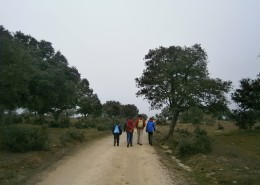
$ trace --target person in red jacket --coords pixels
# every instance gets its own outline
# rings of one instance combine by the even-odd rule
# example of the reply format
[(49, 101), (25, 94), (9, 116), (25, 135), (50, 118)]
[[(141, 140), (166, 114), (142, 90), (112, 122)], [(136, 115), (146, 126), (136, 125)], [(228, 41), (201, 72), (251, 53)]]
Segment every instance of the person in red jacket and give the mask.
[(135, 121), (135, 126), (137, 130), (137, 144), (142, 145), (142, 140), (144, 127), (146, 126), (145, 120), (144, 120), (142, 115), (138, 115), (138, 117)]
[(127, 137), (127, 147), (128, 147), (130, 146), (128, 145), (133, 146), (132, 142), (133, 138), (133, 134), (135, 126), (135, 124), (132, 118), (128, 118), (126, 122), (124, 127), (124, 131), (126, 131)]

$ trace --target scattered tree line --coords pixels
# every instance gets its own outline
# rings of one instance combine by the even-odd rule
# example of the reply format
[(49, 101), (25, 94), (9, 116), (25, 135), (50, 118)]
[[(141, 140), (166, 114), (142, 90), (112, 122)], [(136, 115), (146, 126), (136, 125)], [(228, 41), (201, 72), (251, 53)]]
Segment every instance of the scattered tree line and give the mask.
[[(26, 35), (19, 31), (12, 34), (2, 26), (0, 28), (0, 122), (4, 124), (4, 116), (19, 108), (23, 108), (42, 118), (47, 113), (51, 113), (54, 119), (58, 120), (61, 113), (70, 110), (80, 114), (85, 118), (90, 117), (94, 118), (102, 116), (115, 117), (133, 117), (137, 115), (139, 111), (136, 106), (131, 104), (123, 105), (119, 102), (115, 101), (108, 101), (102, 105), (98, 97), (91, 88), (87, 79), (82, 78), (77, 69), (69, 64), (65, 56), (59, 51), (55, 51), (50, 42), (43, 40), (39, 41), (29, 35)], [(138, 89), (137, 96), (143, 96), (151, 105), (152, 109), (162, 109), (161, 113), (157, 118), (166, 119), (171, 121), (168, 137), (172, 135), (177, 121), (189, 117), (194, 117), (194, 122), (200, 122), (201, 118), (205, 114), (217, 119), (226, 116), (236, 120), (236, 123), (239, 128), (251, 128), (255, 123), (259, 116), (260, 73), (255, 80), (249, 79), (242, 79), (240, 82), (240, 87), (232, 93), (231, 98), (239, 107), (235, 110), (229, 111), (228, 104), (227, 95), (232, 89), (232, 85), (231, 81), (224, 81), (218, 78), (210, 78), (207, 67), (207, 55), (205, 51), (198, 43), (190, 47), (182, 47), (178, 46), (162, 47), (151, 49), (145, 57), (145, 68), (141, 77), (135, 79)]]
[(101, 115), (125, 117), (138, 115), (138, 108), (134, 105), (123, 105), (118, 102), (113, 101), (109, 101), (102, 105), (98, 97), (90, 87), (89, 81), (81, 76), (76, 67), (70, 66), (65, 56), (59, 51), (55, 51), (50, 42), (43, 40), (39, 41), (34, 38), (19, 31), (12, 34), (2, 26), (0, 26), (0, 123), (5, 123), (5, 116), (10, 114), (18, 108), (22, 108), (41, 118), (45, 115), (51, 113), (56, 122), (59, 120), (59, 115), (64, 112), (70, 110), (75, 113), (82, 114), (84, 118), (89, 117), (100, 117)]

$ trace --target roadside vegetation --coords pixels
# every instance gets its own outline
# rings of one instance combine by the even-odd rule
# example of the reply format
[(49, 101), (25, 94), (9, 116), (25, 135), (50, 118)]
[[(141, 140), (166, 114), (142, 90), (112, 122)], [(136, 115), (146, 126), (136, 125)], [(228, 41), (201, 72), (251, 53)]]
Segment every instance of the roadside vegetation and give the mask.
[[(99, 139), (111, 133), (110, 128), (109, 127), (113, 124), (113, 120), (108, 118), (105, 120), (100, 118), (100, 119), (93, 120), (93, 124), (87, 124), (87, 128), (78, 128), (77, 125), (80, 121), (76, 119), (71, 119), (70, 125), (64, 128), (59, 127), (53, 128), (53, 121), (49, 121), (49, 123), (41, 124), (29, 124), (23, 121), (24, 122), (8, 125), (2, 125), (0, 128), (0, 183), (2, 185), (27, 184), (28, 179), (29, 180), (38, 173), (50, 167), (65, 156), (73, 153), (81, 146), (87, 146), (92, 140)], [(101, 132), (99, 128), (103, 128)]]
[[(251, 130), (242, 130), (235, 126), (234, 122), (228, 121), (217, 121), (222, 125), (223, 129), (220, 130), (218, 124), (210, 125), (203, 124), (199, 126), (199, 131), (203, 133), (198, 133), (198, 125), (196, 125), (189, 123), (181, 123), (176, 127), (176, 131), (171, 139), (167, 140), (163, 139), (168, 130), (169, 125), (158, 126), (157, 137), (157, 144), (159, 152), (163, 158), (167, 161), (167, 165), (170, 171), (177, 171), (187, 176), (187, 178), (194, 179), (189, 183), (208, 185), (216, 184), (221, 185), (239, 184), (240, 185), (255, 185), (259, 184), (260, 178), (260, 149), (259, 145), (260, 139), (260, 130), (258, 126), (256, 126)], [(196, 140), (196, 133), (199, 134), (199, 138)], [(188, 136), (183, 139), (183, 135), (188, 135)], [(207, 137), (204, 136), (207, 132)]]

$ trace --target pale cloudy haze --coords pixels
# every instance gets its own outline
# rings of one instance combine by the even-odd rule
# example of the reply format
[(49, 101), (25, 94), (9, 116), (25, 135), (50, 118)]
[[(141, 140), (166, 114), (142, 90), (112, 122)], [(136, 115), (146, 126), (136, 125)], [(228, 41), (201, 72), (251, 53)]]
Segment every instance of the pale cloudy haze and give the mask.
[(148, 103), (141, 97), (137, 98), (135, 94), (137, 90), (134, 78), (140, 77), (145, 67), (143, 59), (150, 49), (154, 49), (163, 46), (167, 47), (172, 45), (189, 46), (198, 43), (204, 48), (208, 55), (209, 62), (208, 67), (210, 76), (224, 80), (231, 80), (236, 88), (242, 78), (255, 78), (260, 71), (260, 24), (260, 0), (254, 0), (146, 0), (72, 0), (0, 0), (0, 24), (12, 32), (20, 31), (37, 39), (51, 42), (55, 50), (60, 51), (68, 60), (70, 66), (75, 66), (83, 78), (88, 78), (91, 87), (103, 103), (109, 100), (114, 100), (124, 104), (135, 104), (141, 112), (150, 116), (160, 111), (151, 111)]

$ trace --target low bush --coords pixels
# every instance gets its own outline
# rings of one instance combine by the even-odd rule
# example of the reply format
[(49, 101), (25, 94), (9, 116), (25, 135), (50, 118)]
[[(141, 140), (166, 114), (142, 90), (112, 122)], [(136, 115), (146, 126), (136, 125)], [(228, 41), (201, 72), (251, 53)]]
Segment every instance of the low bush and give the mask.
[(20, 123), (22, 123), (23, 119), (22, 121), (22, 116), (12, 113), (13, 114), (4, 115), (1, 117), (0, 122), (1, 124), (6, 125), (10, 125)]
[(44, 150), (48, 148), (48, 137), (47, 132), (45, 127), (38, 128), (28, 127), (9, 126), (5, 127), (4, 127), (1, 133), (1, 143), (3, 147), (13, 152), (23, 152), (40, 150)]
[(175, 142), (176, 148), (176, 152), (178, 156), (183, 157), (190, 156), (195, 154), (202, 153), (204, 154), (210, 152), (211, 150), (211, 144), (212, 144), (211, 140), (208, 136), (206, 131), (199, 128), (196, 128), (193, 133), (187, 131), (183, 131), (179, 133), (179, 140), (176, 144)]
[(51, 128), (60, 128), (60, 124), (56, 121), (52, 120), (48, 122), (48, 126)]
[(104, 131), (108, 130), (107, 127), (103, 126), (98, 126), (97, 129), (99, 131)]
[(86, 122), (82, 121), (80, 121), (74, 124), (75, 128), (80, 129), (84, 129), (89, 128), (89, 126)]
[(33, 119), (33, 124), (38, 125), (43, 125), (49, 122), (43, 117), (39, 117), (37, 118), (34, 120)]
[(71, 123), (70, 122), (70, 118), (68, 117), (62, 117), (59, 123), (61, 129), (62, 128), (69, 128)]
[(63, 117), (59, 120), (55, 121), (56, 120), (51, 120), (47, 122), (46, 122), (50, 128), (69, 128), (71, 124), (70, 121), (71, 120), (67, 117)]
[(60, 139), (61, 139), (61, 143), (65, 145), (67, 144), (65, 143), (70, 143), (74, 141), (77, 141), (82, 142), (86, 139), (84, 133), (78, 130), (69, 130), (65, 132), (66, 133), (62, 135)]

